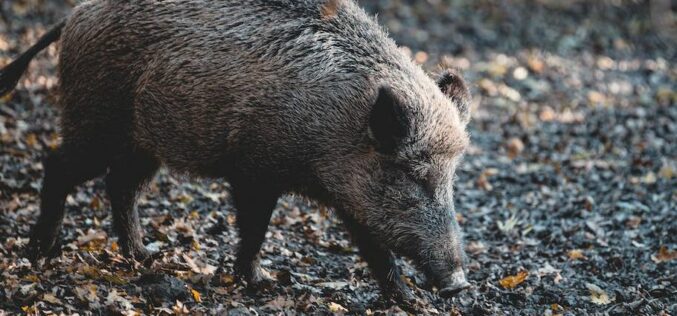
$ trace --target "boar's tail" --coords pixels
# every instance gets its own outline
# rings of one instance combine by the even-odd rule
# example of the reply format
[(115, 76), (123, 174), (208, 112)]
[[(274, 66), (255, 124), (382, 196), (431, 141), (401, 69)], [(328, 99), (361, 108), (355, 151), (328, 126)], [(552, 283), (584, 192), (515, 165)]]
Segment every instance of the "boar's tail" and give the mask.
[(19, 80), (28, 67), (30, 62), (38, 53), (46, 48), (51, 44), (55, 42), (60, 38), (62, 29), (65, 25), (65, 20), (54, 27), (52, 29), (39, 39), (39, 41), (7, 66), (0, 70), (0, 97), (4, 96), (13, 90), (17, 85)]

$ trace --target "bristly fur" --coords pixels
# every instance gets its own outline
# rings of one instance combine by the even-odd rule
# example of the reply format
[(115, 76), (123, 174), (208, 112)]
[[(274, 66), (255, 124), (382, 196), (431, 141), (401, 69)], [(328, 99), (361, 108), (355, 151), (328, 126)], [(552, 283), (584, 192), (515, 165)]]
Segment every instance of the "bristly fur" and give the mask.
[[(413, 258), (439, 279), (462, 267), (463, 250), (452, 199), (454, 171), (469, 140), (465, 129), (469, 91), (460, 77), (447, 75), (437, 84), (404, 54), (370, 16), (350, 0), (94, 0), (78, 5), (64, 26), (59, 63), (62, 147), (47, 160), (41, 215), (30, 243), (42, 253), (55, 247), (63, 211), (63, 198), (75, 185), (107, 171), (107, 188), (112, 201), (115, 226), (125, 251), (144, 256), (134, 202), (136, 193), (162, 163), (178, 173), (224, 178), (231, 182), (242, 240), (235, 268), (250, 281), (258, 279), (256, 255), (278, 195), (293, 191), (337, 208), (383, 287), (404, 290), (390, 250)], [(8, 88), (39, 48), (54, 38), (50, 37), (20, 58), (1, 81)], [(378, 111), (373, 111), (379, 94), (385, 95)], [(387, 152), (377, 146), (387, 144)]]

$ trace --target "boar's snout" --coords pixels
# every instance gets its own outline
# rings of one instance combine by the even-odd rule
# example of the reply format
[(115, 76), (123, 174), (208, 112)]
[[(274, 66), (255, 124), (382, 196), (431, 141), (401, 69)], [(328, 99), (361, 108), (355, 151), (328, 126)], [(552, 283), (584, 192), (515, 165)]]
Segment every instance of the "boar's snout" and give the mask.
[(440, 288), (439, 295), (443, 297), (447, 298), (451, 297), (464, 290), (470, 287), (471, 285), (467, 280), (464, 271), (460, 269), (451, 274), (440, 281)]
[(421, 268), (428, 278), (439, 290), (439, 295), (443, 297), (451, 297), (468, 288), (470, 284), (467, 280), (464, 268), (466, 259), (459, 227), (455, 220), (451, 217), (451, 222), (441, 238), (428, 239), (427, 248), (418, 262), (422, 263)]

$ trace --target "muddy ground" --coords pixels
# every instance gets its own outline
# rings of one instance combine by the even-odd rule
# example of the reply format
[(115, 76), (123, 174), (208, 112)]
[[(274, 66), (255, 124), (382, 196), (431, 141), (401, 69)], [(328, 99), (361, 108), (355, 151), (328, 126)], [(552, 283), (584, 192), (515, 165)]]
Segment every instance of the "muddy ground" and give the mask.
[[(418, 308), (404, 310), (383, 299), (365, 264), (358, 257), (339, 221), (328, 211), (296, 197), (281, 198), (263, 250), (263, 264), (278, 281), (272, 289), (254, 295), (233, 279), (232, 266), (236, 236), (227, 185), (221, 181), (175, 178), (162, 171), (139, 202), (147, 247), (158, 253), (154, 263), (129, 262), (119, 254), (101, 179), (82, 185), (67, 201), (63, 254), (54, 260), (35, 266), (22, 257), (30, 225), (37, 218), (43, 156), (59, 143), (53, 94), (56, 46), (37, 59), (15, 93), (0, 100), (0, 314), (135, 314), (297, 314), (339, 313), (362, 314), (404, 313), (470, 315), (574, 315), (597, 314), (624, 315), (677, 315), (677, 77), (674, 9), (666, 1), (432, 0), (363, 1), (364, 7), (378, 17), (406, 52), (433, 74), (442, 67), (457, 67), (465, 73), (475, 96), (470, 127), (473, 143), (458, 174), (456, 201), (469, 259), (469, 277), (474, 288), (448, 301), (422, 288), (424, 279), (404, 261), (406, 280), (420, 299)], [(0, 66), (31, 45), (52, 24), (68, 14), (73, 0), (15, 0), (0, 2)]]

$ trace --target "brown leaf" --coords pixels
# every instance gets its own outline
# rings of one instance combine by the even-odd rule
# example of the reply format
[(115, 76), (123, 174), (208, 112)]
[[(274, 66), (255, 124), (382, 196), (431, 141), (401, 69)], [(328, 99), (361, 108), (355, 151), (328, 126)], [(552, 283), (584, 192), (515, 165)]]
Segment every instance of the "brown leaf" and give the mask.
[(659, 176), (664, 179), (668, 180), (672, 179), (675, 175), (677, 173), (672, 165), (668, 164), (664, 164), (659, 171)]
[(514, 137), (509, 140), (508, 141), (506, 147), (508, 152), (508, 156), (510, 159), (514, 159), (522, 153), (524, 149), (524, 143), (518, 138)]
[(198, 251), (201, 249), (200, 243), (195, 239), (193, 239), (191, 243), (191, 245), (193, 249), (193, 250)]
[(630, 216), (628, 220), (626, 222), (626, 226), (632, 229), (637, 229), (641, 223), (642, 222), (642, 218), (637, 216)]
[(486, 172), (482, 172), (478, 178), (477, 181), (477, 186), (482, 189), (486, 191), (490, 191), (494, 188), (493, 187), (489, 181), (488, 179), (488, 175)]
[(329, 308), (332, 313), (344, 313), (349, 311), (346, 308), (339, 304), (332, 302), (331, 301), (328, 305)]
[(229, 274), (223, 274), (220, 279), (223, 285), (229, 285), (235, 283), (235, 278), (233, 275)]
[(486, 246), (480, 241), (470, 241), (470, 242), (466, 244), (466, 251), (471, 254), (476, 255), (482, 253), (486, 251)]
[(599, 287), (596, 285), (587, 282), (586, 286), (590, 292), (590, 299), (594, 304), (601, 305), (605, 305), (610, 303), (611, 301), (607, 293)]
[(656, 263), (660, 263), (670, 261), (677, 259), (677, 251), (671, 251), (665, 246), (661, 246), (657, 254), (650, 257)]
[(27, 146), (35, 148), (38, 144), (38, 140), (36, 135), (32, 133), (26, 136), (26, 138), (25, 142)]
[(98, 196), (95, 195), (91, 200), (89, 205), (91, 209), (96, 210), (100, 210), (102, 206), (101, 200), (100, 200)]
[(45, 293), (42, 298), (42, 300), (55, 305), (61, 305), (63, 304), (61, 300), (52, 294), (50, 293)]
[(174, 315), (188, 315), (190, 311), (189, 310), (183, 303), (177, 300), (175, 305), (172, 308)]
[(551, 107), (547, 106), (543, 108), (539, 114), (539, 118), (541, 121), (548, 122), (553, 121), (557, 118), (557, 114)]
[(499, 282), (501, 286), (507, 289), (511, 289), (524, 282), (528, 276), (528, 272), (526, 271), (520, 271), (517, 275), (511, 276), (506, 277), (500, 280)]
[(31, 282), (36, 283), (40, 282), (40, 280), (38, 276), (34, 274), (28, 274), (30, 275), (26, 275), (23, 279)]
[(80, 266), (79, 273), (86, 276), (91, 279), (97, 279), (101, 276), (101, 272), (98, 268), (87, 265), (85, 265), (81, 267)]
[(190, 291), (193, 298), (197, 303), (201, 303), (202, 302), (201, 298), (201, 294), (197, 291), (191, 288)]
[(104, 274), (102, 278), (109, 282), (118, 285), (123, 285), (128, 283), (126, 280), (115, 274)]
[(86, 234), (78, 237), (77, 242), (78, 246), (83, 250), (88, 251), (98, 251), (102, 250), (105, 246), (107, 238), (107, 234), (103, 231), (98, 231), (90, 229)]
[(197, 262), (187, 255), (182, 253), (182, 257), (186, 263), (194, 273), (202, 274), (207, 275), (213, 275), (217, 268), (216, 267), (206, 263), (202, 264), (202, 263), (198, 264)]
[(545, 64), (540, 58), (533, 56), (527, 60), (528, 67), (531, 71), (538, 74), (543, 72), (544, 68), (545, 68)]
[(227, 223), (232, 226), (235, 225), (236, 221), (236, 216), (233, 214), (228, 214), (226, 218)]
[(586, 260), (587, 258), (584, 254), (582, 250), (578, 249), (574, 249), (567, 252), (567, 256), (568, 256), (570, 260)]

